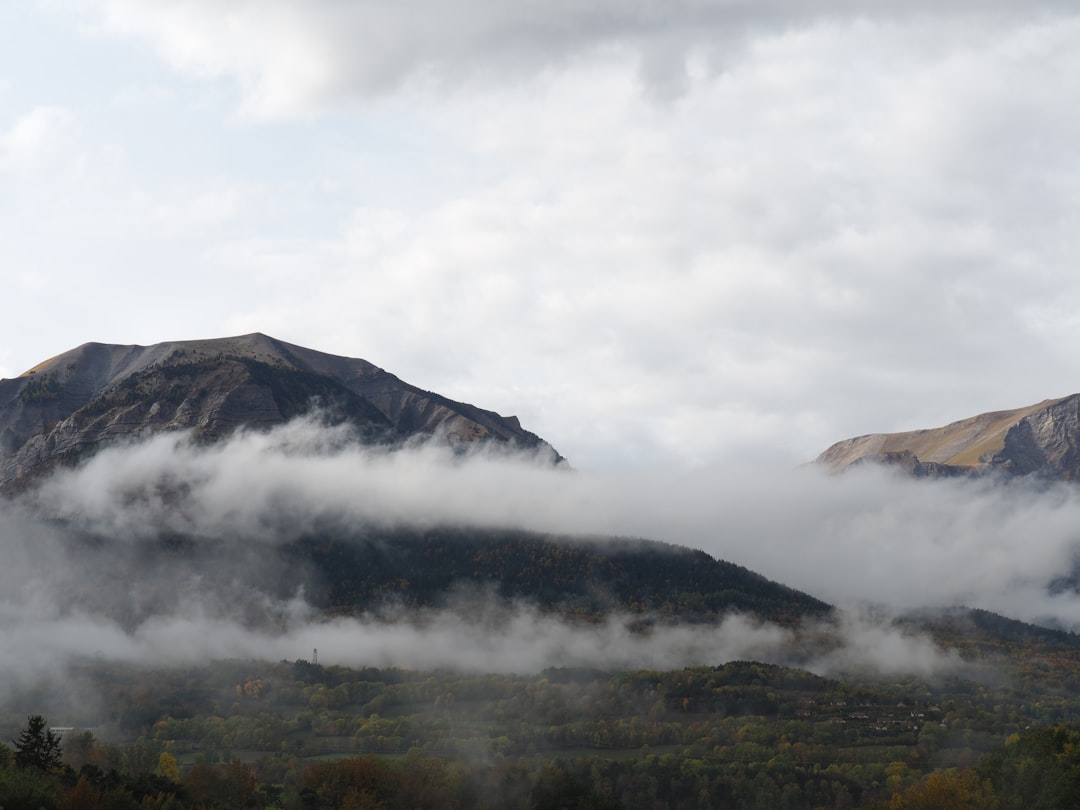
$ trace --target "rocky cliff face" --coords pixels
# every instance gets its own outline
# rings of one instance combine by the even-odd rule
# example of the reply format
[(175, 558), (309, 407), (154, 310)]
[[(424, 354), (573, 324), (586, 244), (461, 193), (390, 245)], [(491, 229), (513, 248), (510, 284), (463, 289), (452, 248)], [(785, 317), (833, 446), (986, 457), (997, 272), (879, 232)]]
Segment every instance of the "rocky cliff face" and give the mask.
[(261, 334), (222, 339), (163, 343), (151, 346), (86, 344), (42, 363), (17, 378), (0, 380), (0, 487), (16, 486), (60, 463), (71, 462), (111, 442), (161, 431), (191, 429), (199, 437), (211, 441), (241, 428), (266, 429), (318, 407), (333, 421), (349, 421), (367, 441), (393, 443), (419, 435), (436, 435), (452, 444), (495, 441), (523, 448), (548, 447), (538, 436), (523, 429), (518, 420), (424, 391), (363, 360), (335, 356), (292, 345)]
[(995, 471), (1011, 475), (1036, 475), (1066, 480), (1080, 479), (1080, 393), (1059, 399), (1049, 400), (1024, 408), (987, 413), (938, 428), (900, 433), (867, 435), (838, 442), (822, 453), (815, 461), (834, 470), (841, 470), (858, 463), (882, 463), (896, 466), (916, 476), (972, 475)]

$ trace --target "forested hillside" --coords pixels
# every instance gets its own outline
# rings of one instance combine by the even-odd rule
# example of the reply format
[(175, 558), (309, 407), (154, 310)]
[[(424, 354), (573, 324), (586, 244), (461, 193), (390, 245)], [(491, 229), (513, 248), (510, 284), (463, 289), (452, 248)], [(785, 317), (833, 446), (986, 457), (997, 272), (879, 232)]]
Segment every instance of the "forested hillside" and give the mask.
[[(861, 677), (824, 678), (796, 669), (746, 662), (671, 671), (554, 669), (527, 676), (324, 666), (301, 660), (273, 664), (236, 660), (187, 669), (145, 670), (88, 661), (65, 680), (73, 694), (96, 694), (94, 705), (72, 700), (51, 719), (62, 724), (62, 768), (26, 754), (26, 720), (9, 708), (2, 719), (14, 750), (0, 746), (0, 807), (114, 807), (301, 808), (404, 807), (463, 808), (788, 808), (1072, 808), (1080, 796), (1075, 778), (1080, 732), (1059, 723), (1080, 723), (1080, 713), (1070, 697), (1080, 685), (1080, 667), (1048, 670), (1044, 654), (1013, 643), (992, 668), (971, 657), (970, 676), (936, 679)], [(45, 725), (30, 753), (49, 749)]]
[(304, 538), (289, 549), (299, 561), (313, 564), (322, 585), (308, 592), (318, 605), (333, 611), (373, 610), (385, 605), (424, 607), (443, 605), (457, 588), (470, 587), (506, 600), (522, 600), (545, 609), (596, 619), (611, 611), (627, 612), (648, 617), (684, 621), (715, 620), (732, 611), (748, 612), (772, 621), (790, 624), (808, 616), (824, 615), (831, 609), (824, 602), (777, 583), (734, 563), (715, 560), (704, 552), (653, 541), (601, 538), (552, 537), (522, 531), (439, 528), (424, 530), (396, 529), (355, 536), (328, 533)]

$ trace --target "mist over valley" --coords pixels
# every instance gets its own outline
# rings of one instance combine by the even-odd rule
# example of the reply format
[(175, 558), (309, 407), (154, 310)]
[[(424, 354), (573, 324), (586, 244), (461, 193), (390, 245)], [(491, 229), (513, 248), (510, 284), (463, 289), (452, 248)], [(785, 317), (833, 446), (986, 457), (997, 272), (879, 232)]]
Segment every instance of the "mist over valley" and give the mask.
[[(315, 647), (338, 663), (530, 671), (552, 666), (681, 666), (748, 658), (826, 669), (868, 666), (927, 672), (957, 663), (911, 626), (901, 632), (891, 618), (917, 608), (971, 606), (1070, 630), (1080, 616), (1074, 589), (1059, 586), (1071, 566), (1076, 497), (1067, 485), (967, 481), (911, 482), (876, 467), (831, 478), (814, 469), (699, 470), (691, 474), (602, 475), (570, 470), (544, 442), (520, 429), (493, 434), (460, 414), (482, 414), (488, 426), (506, 423), (499, 416), (419, 391), (377, 369), (374, 399), (360, 399), (344, 383), (372, 378), (374, 367), (256, 336), (139, 348), (88, 344), (1, 384), (9, 393), (4, 412), (9, 492), (1, 511), (8, 561), (2, 573), (6, 635), (13, 648), (31, 647), (29, 654), (4, 662), (15, 683), (87, 656), (145, 663), (190, 663), (224, 657), (290, 658)], [(1041, 541), (1038, 551), (1015, 538), (1036, 528)]]
[[(884, 736), (900, 747), (920, 738), (927, 711), (943, 729), (961, 721), (951, 714), (978, 693), (1013, 702), (1018, 678), (1038, 697), (1045, 719), (1070, 717), (1055, 679), (1038, 662), (1074, 661), (1080, 652), (1080, 598), (1074, 581), (1080, 499), (1073, 483), (1043, 475), (919, 476), (887, 457), (836, 473), (825, 464), (610, 473), (581, 470), (514, 420), (417, 389), (364, 361), (336, 357), (256, 336), (137, 348), (88, 344), (0, 384), (5, 484), (0, 516), (5, 565), (0, 570), (0, 644), (16, 653), (0, 660), (2, 712), (13, 729), (27, 712), (46, 712), (122, 745), (152, 728), (164, 751), (220, 758), (223, 743), (207, 743), (204, 719), (224, 711), (242, 728), (256, 717), (277, 717), (275, 730), (233, 732), (224, 748), (332, 753), (424, 751), (529, 753), (595, 738), (567, 716), (542, 735), (480, 737), (466, 727), (473, 715), (507, 717), (497, 703), (557, 681), (561, 702), (578, 690), (587, 717), (598, 700), (617, 716), (650, 715), (646, 736), (611, 736), (632, 747), (650, 738), (663, 749), (692, 717), (805, 716), (808, 729), (836, 720), (807, 695), (816, 691), (846, 705), (850, 688), (863, 689), (862, 710), (849, 718), (852, 740)], [(441, 725), (432, 725), (430, 695), (479, 688), (495, 690)], [(992, 746), (995, 723), (978, 719), (979, 737), (952, 735), (934, 744), (944, 763)], [(610, 706), (598, 696), (621, 678), (653, 685)], [(377, 732), (383, 711), (409, 724)], [(686, 698), (675, 699), (679, 672), (688, 673)]]

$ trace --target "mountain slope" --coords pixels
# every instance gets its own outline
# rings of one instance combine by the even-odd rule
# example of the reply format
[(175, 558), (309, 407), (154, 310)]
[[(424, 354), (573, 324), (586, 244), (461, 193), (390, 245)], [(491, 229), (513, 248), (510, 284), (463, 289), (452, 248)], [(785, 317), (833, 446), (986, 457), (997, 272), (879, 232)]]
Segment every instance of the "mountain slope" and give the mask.
[(381, 530), (367, 536), (322, 534), (306, 537), (291, 546), (290, 552), (317, 572), (317, 579), (306, 583), (308, 596), (322, 608), (338, 611), (371, 610), (388, 601), (406, 608), (435, 607), (464, 588), (480, 590), (503, 599), (526, 601), (543, 609), (593, 617), (616, 611), (694, 622), (716, 620), (733, 610), (792, 625), (808, 616), (823, 616), (832, 610), (827, 603), (735, 564), (714, 558), (702, 551), (645, 539), (556, 537), (522, 531), (446, 528)]
[(895, 465), (916, 476), (935, 476), (979, 474), (995, 470), (1011, 475), (1035, 474), (1067, 480), (1080, 477), (1080, 395), (1075, 394), (1018, 409), (986, 413), (937, 428), (896, 433), (866, 435), (837, 442), (819, 455), (815, 462), (837, 471), (858, 463), (875, 462)]
[[(107, 533), (72, 530), (65, 535), (62, 566), (34, 573), (36, 579), (47, 583), (61, 612), (102, 617), (131, 630), (161, 617), (182, 613), (195, 595), (201, 615), (221, 615), (255, 629), (272, 630), (295, 608), (297, 598), (322, 616), (371, 614), (391, 621), (403, 617), (422, 618), (425, 611), (447, 609), (465, 621), (484, 621), (485, 611), (525, 606), (543, 613), (591, 623), (616, 613), (642, 622), (712, 623), (735, 611), (792, 627), (807, 617), (827, 617), (833, 609), (823, 601), (701, 551), (655, 541), (602, 537), (585, 538), (542, 534), (521, 530), (450, 526), (426, 528), (369, 525), (290, 533), (274, 543), (245, 543), (227, 535), (157, 533), (133, 543)], [(136, 588), (115, 588), (114, 582), (140, 583)]]
[(318, 405), (333, 421), (349, 421), (369, 441), (397, 442), (418, 435), (440, 435), (453, 444), (495, 440), (523, 448), (548, 448), (538, 436), (523, 429), (516, 418), (503, 416), (417, 388), (365, 360), (329, 355), (256, 333), (232, 338), (161, 343), (149, 346), (88, 343), (38, 364), (18, 378), (0, 380), (0, 487), (18, 485), (32, 477), (119, 439), (167, 430), (192, 429), (198, 437), (209, 440), (227, 435), (242, 426), (258, 429), (280, 424)]

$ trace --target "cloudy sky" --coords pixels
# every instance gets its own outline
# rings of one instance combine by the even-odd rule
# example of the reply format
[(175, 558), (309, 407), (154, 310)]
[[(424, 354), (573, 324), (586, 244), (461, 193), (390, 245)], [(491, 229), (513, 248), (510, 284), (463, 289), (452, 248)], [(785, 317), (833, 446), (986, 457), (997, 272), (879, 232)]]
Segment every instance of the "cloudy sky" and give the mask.
[(422, 387), (519, 417), (582, 469), (693, 468), (755, 458), (790, 466), (849, 434), (927, 426), (1079, 391), (1080, 217), (1080, 13), (1072, 3), (659, 0), (385, 2), (378, 0), (44, 0), (0, 5), (0, 376), (15, 376), (46, 357), (90, 340), (140, 344), (259, 331), (331, 353), (363, 357)]

